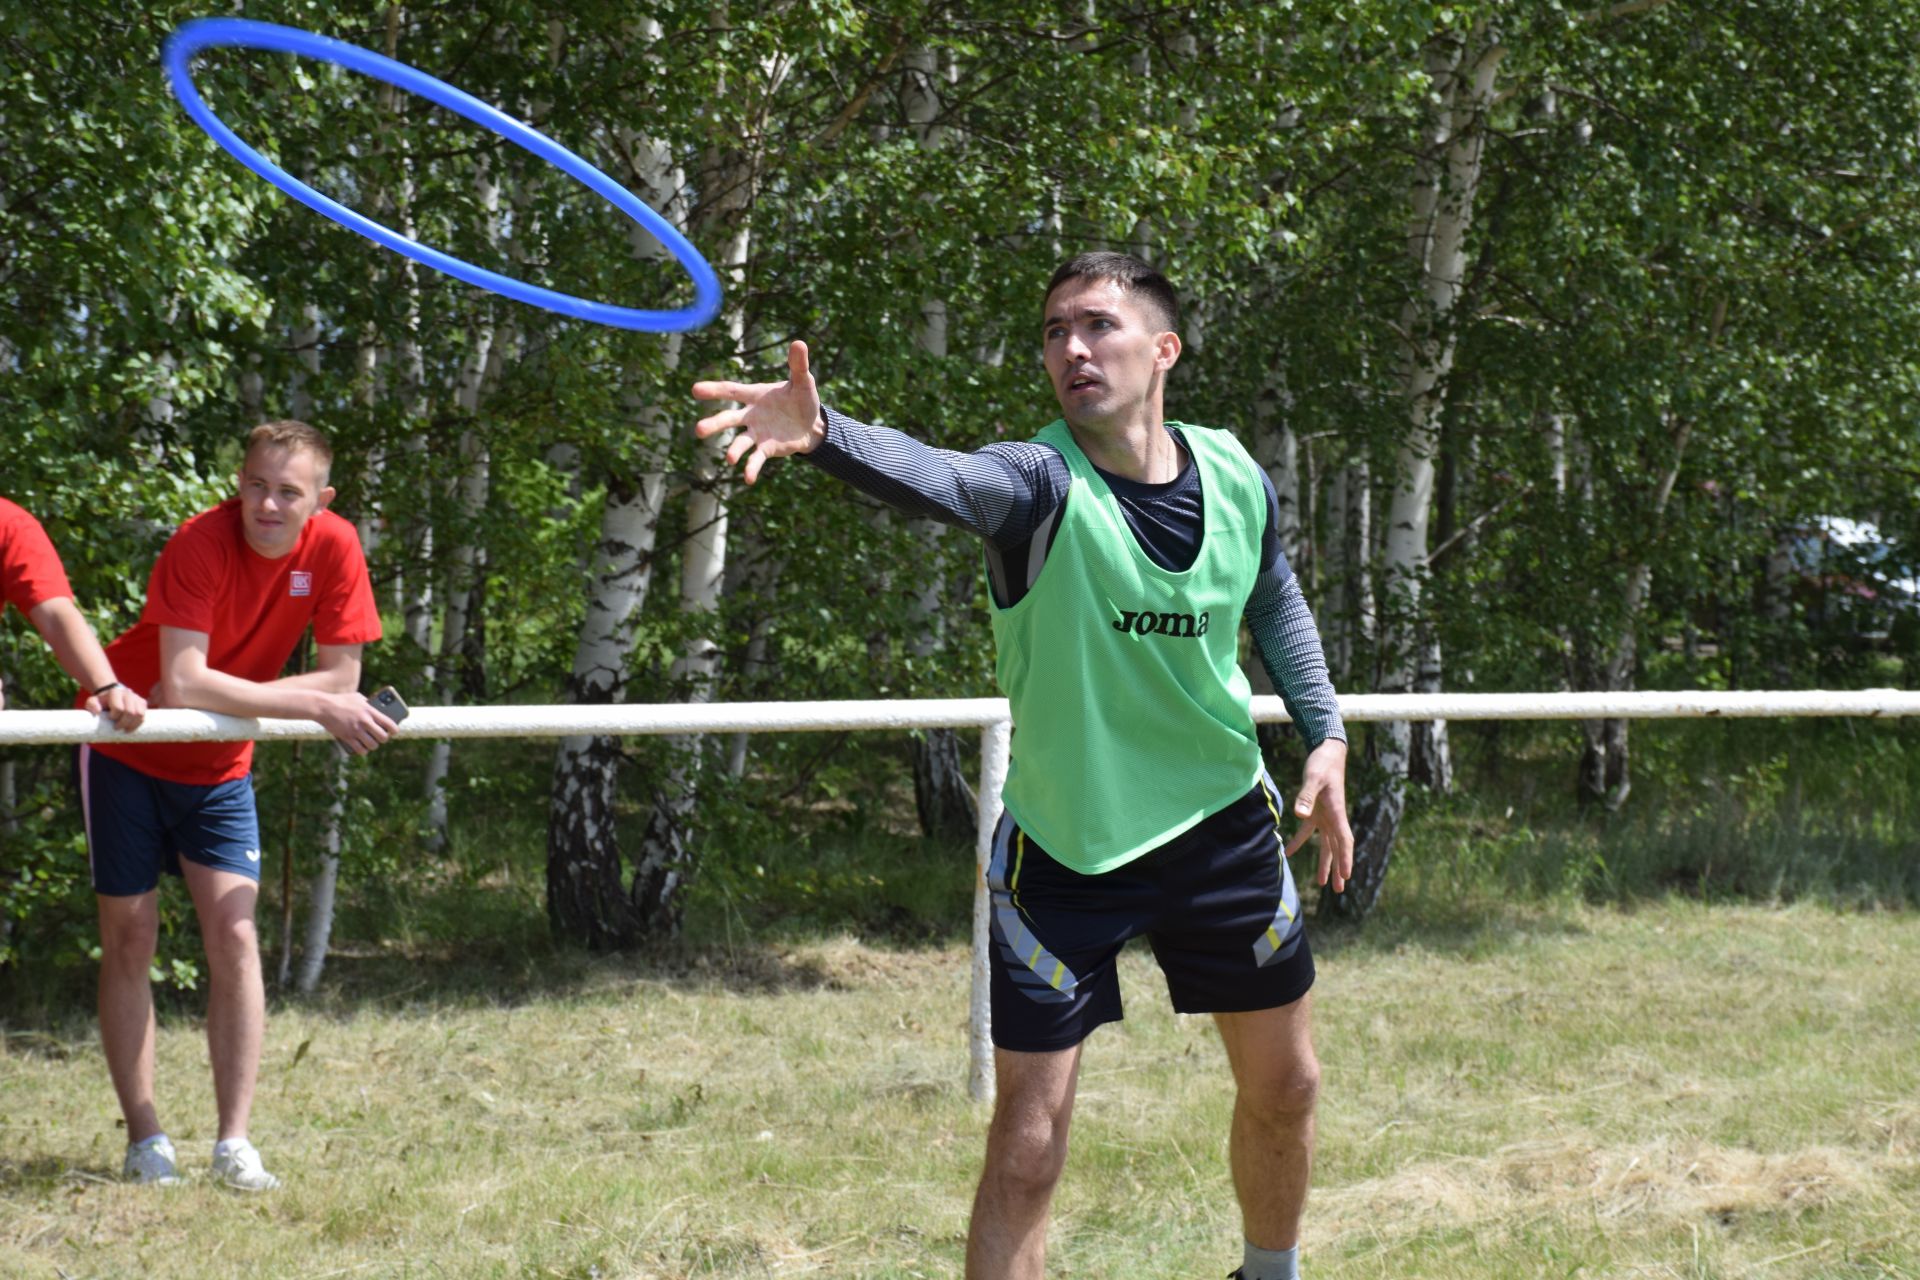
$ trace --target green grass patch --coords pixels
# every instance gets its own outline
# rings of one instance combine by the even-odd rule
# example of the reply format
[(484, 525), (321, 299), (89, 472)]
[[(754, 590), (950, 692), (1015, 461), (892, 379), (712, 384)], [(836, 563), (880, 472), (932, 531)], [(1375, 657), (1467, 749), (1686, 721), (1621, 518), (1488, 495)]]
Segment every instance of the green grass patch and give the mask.
[[(289, 1186), (266, 1199), (239, 1199), (198, 1183), (169, 1193), (114, 1184), (122, 1140), (90, 1022), (80, 1009), (47, 1027), (10, 1027), (0, 1057), (5, 1133), (0, 1160), (0, 1273), (38, 1276), (259, 1274), (281, 1276), (957, 1276), (985, 1117), (965, 1096), (965, 949), (742, 934), (733, 943), (644, 962), (555, 953), (539, 964), (503, 965), (480, 945), (462, 982), (440, 981), (459, 958), (428, 947), (410, 969), (385, 958), (342, 955), (326, 998), (278, 1004), (270, 1021), (254, 1136)], [(1305, 1251), (1315, 1277), (1615, 1275), (1818, 1277), (1920, 1275), (1920, 1102), (1912, 1093), (1912, 1028), (1920, 1023), (1920, 921), (1911, 915), (1712, 905), (1675, 897), (1626, 912), (1569, 902), (1396, 912), (1365, 932), (1321, 931), (1317, 1023), (1327, 1085)], [(1122, 960), (1130, 1016), (1089, 1043), (1068, 1173), (1057, 1204), (1050, 1274), (1089, 1277), (1211, 1276), (1235, 1261), (1239, 1231), (1224, 1156), (1231, 1087), (1210, 1021), (1172, 1015), (1149, 957), (1133, 949)], [(169, 1013), (158, 1046), (163, 1116), (191, 1165), (203, 1165), (214, 1134), (201, 1028), (192, 1017)]]
[(1387, 893), (1428, 903), (1486, 896), (1537, 899), (1569, 895), (1593, 902), (1627, 902), (1679, 893), (1714, 901), (1776, 903), (1808, 900), (1848, 909), (1909, 909), (1920, 905), (1920, 722), (1758, 721), (1735, 722), (1645, 722), (1632, 727), (1635, 788), (1621, 812), (1581, 811), (1572, 800), (1577, 729), (1559, 725), (1456, 725), (1453, 729), (1461, 782), (1452, 796), (1416, 795), (1395, 854)]

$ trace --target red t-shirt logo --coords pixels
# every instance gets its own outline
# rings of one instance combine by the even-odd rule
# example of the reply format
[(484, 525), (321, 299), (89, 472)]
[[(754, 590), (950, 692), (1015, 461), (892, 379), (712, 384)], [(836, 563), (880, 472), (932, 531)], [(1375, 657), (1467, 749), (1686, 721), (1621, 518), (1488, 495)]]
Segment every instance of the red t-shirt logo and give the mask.
[(312, 591), (312, 574), (307, 571), (300, 571), (296, 570), (291, 572), (290, 596), (297, 597), (310, 596)]

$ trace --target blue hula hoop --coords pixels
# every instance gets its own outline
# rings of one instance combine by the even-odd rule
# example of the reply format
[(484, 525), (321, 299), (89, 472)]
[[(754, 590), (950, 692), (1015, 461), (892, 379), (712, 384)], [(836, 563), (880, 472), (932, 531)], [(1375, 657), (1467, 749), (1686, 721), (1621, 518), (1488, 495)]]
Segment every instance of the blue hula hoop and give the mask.
[[(655, 332), (689, 331), (710, 322), (720, 308), (723, 291), (715, 274), (696, 248), (655, 210), (581, 157), (526, 125), (453, 86), (398, 61), (345, 42), (277, 24), (242, 19), (212, 18), (191, 21), (178, 28), (166, 42), (162, 58), (174, 93), (195, 123), (249, 169), (303, 204), (387, 248), (471, 284), (572, 317), (619, 328)], [(190, 60), (201, 49), (232, 46), (278, 51), (337, 64), (432, 101), (501, 136), (568, 173), (636, 221), (661, 242), (688, 273), (697, 292), (694, 304), (672, 312), (616, 307), (537, 286), (471, 264), (395, 232), (328, 197), (281, 169), (237, 136), (208, 108), (191, 79)]]

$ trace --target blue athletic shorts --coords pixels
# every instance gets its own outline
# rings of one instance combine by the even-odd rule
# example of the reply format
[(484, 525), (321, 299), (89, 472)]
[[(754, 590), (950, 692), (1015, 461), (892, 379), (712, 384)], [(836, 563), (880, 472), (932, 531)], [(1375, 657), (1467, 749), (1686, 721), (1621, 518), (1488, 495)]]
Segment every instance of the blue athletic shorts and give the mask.
[(1125, 942), (1145, 933), (1168, 983), (1173, 1007), (1181, 1013), (1246, 1012), (1291, 1004), (1310, 990), (1316, 973), (1302, 924), (1298, 894), (1281, 850), (1278, 792), (1264, 774), (1248, 794), (1163, 845), (1109, 872), (1087, 876), (1059, 864), (1003, 813), (995, 834), (987, 880), (991, 896), (991, 1028), (997, 1048), (1044, 1053), (1077, 1046), (1097, 1026), (1123, 1017), (1115, 961)]
[(138, 896), (156, 889), (162, 873), (181, 875), (180, 859), (259, 880), (262, 854), (251, 776), (207, 787), (158, 779), (82, 745), (78, 757), (79, 784), (93, 886), (101, 896)]

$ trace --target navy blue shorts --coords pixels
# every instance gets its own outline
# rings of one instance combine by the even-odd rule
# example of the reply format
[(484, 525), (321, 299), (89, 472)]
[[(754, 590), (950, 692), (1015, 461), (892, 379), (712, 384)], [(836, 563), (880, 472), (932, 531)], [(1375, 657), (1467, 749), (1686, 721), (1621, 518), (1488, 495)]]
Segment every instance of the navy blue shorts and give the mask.
[(210, 786), (187, 784), (158, 779), (82, 745), (78, 757), (79, 784), (94, 892), (103, 896), (138, 896), (157, 889), (161, 873), (180, 875), (182, 857), (201, 865), (259, 880), (261, 853), (256, 806), (250, 776)]
[(1298, 894), (1282, 852), (1278, 792), (1264, 774), (1247, 795), (1139, 858), (1103, 874), (1083, 875), (1056, 862), (1003, 813), (995, 834), (987, 881), (992, 899), (991, 1028), (997, 1048), (1045, 1053), (1077, 1046), (1095, 1027), (1123, 1017), (1115, 961), (1124, 943), (1145, 933), (1168, 984), (1174, 1009), (1183, 1013), (1244, 1012), (1290, 1005), (1312, 988), (1315, 970), (1303, 929)]

